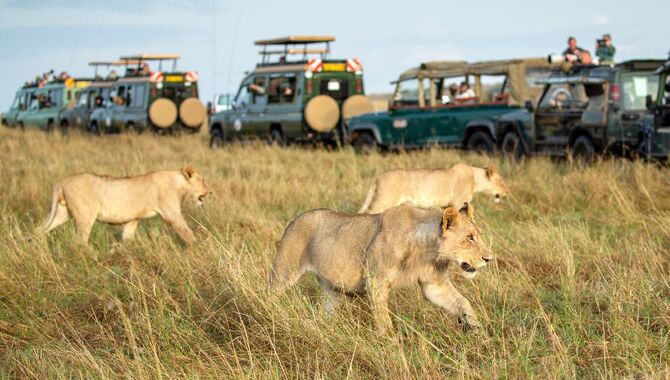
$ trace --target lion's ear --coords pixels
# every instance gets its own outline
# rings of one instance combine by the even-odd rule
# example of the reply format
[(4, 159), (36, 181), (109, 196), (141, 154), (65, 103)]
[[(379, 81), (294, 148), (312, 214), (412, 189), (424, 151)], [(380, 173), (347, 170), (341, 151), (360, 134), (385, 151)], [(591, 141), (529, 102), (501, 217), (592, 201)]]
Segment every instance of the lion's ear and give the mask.
[(474, 209), (472, 205), (467, 202), (465, 202), (463, 206), (459, 211), (461, 213), (465, 214), (469, 219), (474, 220)]
[(443, 210), (443, 216), (441, 226), (442, 232), (444, 236), (447, 230), (457, 224), (459, 219), (459, 213), (454, 207), (450, 206)]
[(182, 173), (186, 179), (191, 179), (191, 178), (195, 173), (195, 171), (189, 164), (182, 169)]
[(486, 170), (487, 177), (490, 178), (497, 172), (496, 168), (492, 165), (489, 165)]

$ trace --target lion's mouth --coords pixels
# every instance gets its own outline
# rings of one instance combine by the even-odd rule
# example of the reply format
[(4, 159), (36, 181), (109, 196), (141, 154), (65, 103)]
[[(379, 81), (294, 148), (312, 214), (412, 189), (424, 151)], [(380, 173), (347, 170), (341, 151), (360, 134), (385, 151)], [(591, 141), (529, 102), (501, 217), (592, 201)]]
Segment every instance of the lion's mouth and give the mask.
[(473, 273), (476, 272), (476, 269), (472, 266), (469, 264), (465, 262), (464, 261), (461, 265), (462, 270), (469, 273)]
[(494, 197), (494, 202), (497, 203), (501, 202), (501, 198), (502, 198), (500, 194), (495, 194)]
[(198, 200), (199, 202), (203, 202), (203, 201), (205, 197), (204, 195), (200, 195), (199, 197), (198, 195)]

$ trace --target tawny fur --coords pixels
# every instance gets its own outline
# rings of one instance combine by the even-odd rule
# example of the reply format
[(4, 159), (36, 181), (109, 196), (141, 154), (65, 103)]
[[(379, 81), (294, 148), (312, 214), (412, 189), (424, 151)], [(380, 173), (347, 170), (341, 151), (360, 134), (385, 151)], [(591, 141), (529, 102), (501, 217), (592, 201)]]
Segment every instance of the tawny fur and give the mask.
[(68, 221), (70, 215), (74, 220), (77, 236), (83, 241), (87, 242), (95, 220), (111, 224), (123, 225), (123, 240), (133, 237), (140, 220), (160, 215), (177, 233), (185, 241), (191, 243), (194, 239), (193, 233), (182, 216), (181, 204), (188, 197), (198, 204), (211, 193), (205, 179), (188, 166), (180, 171), (157, 171), (138, 176), (121, 178), (84, 173), (68, 177), (58, 183), (54, 188), (52, 195), (51, 210), (42, 228), (43, 233), (47, 233)]
[(508, 193), (508, 189), (499, 173), (493, 167), (485, 168), (478, 168), (463, 164), (458, 164), (448, 169), (398, 169), (385, 172), (379, 175), (373, 180), (364, 203), (358, 213), (379, 213), (391, 207), (404, 204), (419, 207), (445, 207), (451, 204), (459, 207), (465, 203), (471, 203), (474, 193), (481, 192), (494, 196), (497, 201)]
[(391, 288), (416, 284), (420, 285), (426, 298), (435, 304), (456, 315), (470, 327), (478, 326), (478, 322), (470, 303), (455, 289), (451, 281), (451, 267), (464, 277), (470, 278), (493, 257), (491, 252), (482, 240), (480, 230), (474, 225), (471, 206), (464, 207), (460, 212), (451, 206), (445, 209), (423, 209), (407, 206), (397, 206), (379, 214), (346, 214), (324, 209), (308, 211), (299, 216), (286, 228), (270, 273), (270, 289), (281, 290), (296, 283), (305, 272), (315, 272), (321, 285), (326, 310), (331, 311), (335, 309), (344, 293), (366, 292), (371, 300), (378, 328), (384, 331), (390, 329), (391, 323), (387, 307), (388, 294)]

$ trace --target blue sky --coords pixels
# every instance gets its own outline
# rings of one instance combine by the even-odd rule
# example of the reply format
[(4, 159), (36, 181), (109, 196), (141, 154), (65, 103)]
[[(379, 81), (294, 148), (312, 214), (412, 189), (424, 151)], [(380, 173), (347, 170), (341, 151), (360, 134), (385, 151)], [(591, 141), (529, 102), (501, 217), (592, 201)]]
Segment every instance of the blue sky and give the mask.
[(49, 69), (85, 76), (94, 74), (87, 62), (94, 60), (107, 60), (134, 53), (181, 53), (179, 68), (199, 71), (201, 98), (210, 99), (213, 93), (234, 91), (244, 73), (255, 65), (258, 55), (253, 40), (295, 34), (327, 34), (336, 36), (332, 57), (358, 57), (364, 64), (367, 92), (386, 92), (390, 90), (389, 82), (405, 69), (425, 60), (451, 59), (482, 60), (545, 55), (563, 50), (568, 35), (576, 36), (580, 46), (593, 50), (596, 38), (606, 32), (611, 33), (618, 49), (617, 60), (642, 57), (665, 58), (670, 48), (670, 30), (667, 26), (670, 1), (556, 1), (544, 2), (533, 0), (479, 1), (425, 0), (418, 2), (343, 0), (326, 2), (297, 0), (267, 1), (256, 0), (192, 1), (157, 0), (139, 1), (88, 0), (84, 1), (35, 0), (15, 1), (0, 0), (0, 110), (7, 109), (17, 88), (25, 81)]

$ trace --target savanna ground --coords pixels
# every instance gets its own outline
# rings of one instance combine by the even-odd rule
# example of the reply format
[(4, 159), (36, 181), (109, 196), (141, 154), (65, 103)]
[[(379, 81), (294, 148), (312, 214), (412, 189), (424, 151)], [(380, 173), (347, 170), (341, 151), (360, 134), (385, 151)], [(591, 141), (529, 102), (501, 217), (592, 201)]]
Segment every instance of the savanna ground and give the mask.
[[(607, 160), (586, 168), (535, 158), (518, 164), (440, 149), (408, 154), (357, 155), (349, 149), (334, 152), (296, 148), (284, 149), (262, 145), (230, 146), (214, 153), (208, 149), (205, 135), (177, 138), (148, 136), (50, 136), (40, 132), (21, 132), (3, 128), (0, 133), (0, 371), (6, 376), (48, 379), (125, 377), (138, 378), (276, 378), (295, 377), (318, 378), (462, 378), (670, 377), (670, 169), (625, 160)], [(483, 195), (475, 196), (476, 217), (498, 258), (473, 281), (456, 280), (456, 286), (473, 304), (484, 326), (480, 332), (462, 332), (455, 319), (421, 298), (418, 288), (394, 292), (391, 301), (395, 331), (392, 338), (376, 334), (366, 299), (354, 299), (333, 316), (321, 310), (316, 279), (310, 274), (288, 293), (275, 299), (265, 296), (268, 269), (285, 226), (300, 212), (321, 206), (354, 212), (360, 207), (373, 175), (390, 168), (445, 167), (461, 161), (482, 166), (493, 161), (506, 178), (513, 195), (500, 205)], [(136, 240), (120, 244), (120, 227), (96, 224), (89, 247), (76, 242), (72, 222), (45, 236), (32, 233), (47, 216), (52, 186), (60, 178), (82, 170), (115, 175), (131, 175), (164, 168), (179, 168), (188, 162), (208, 178), (215, 193), (200, 210), (188, 205), (184, 211), (199, 240), (187, 248), (159, 219), (141, 223)]]

